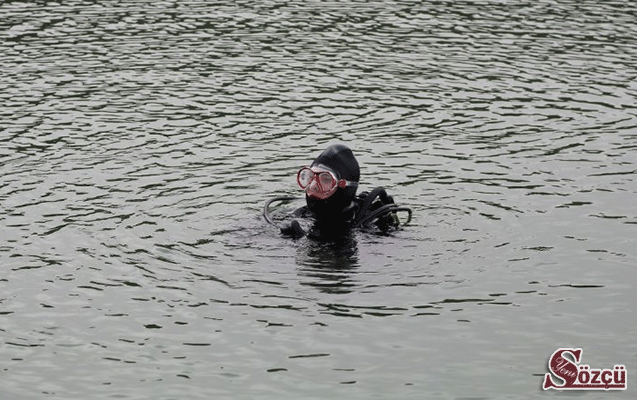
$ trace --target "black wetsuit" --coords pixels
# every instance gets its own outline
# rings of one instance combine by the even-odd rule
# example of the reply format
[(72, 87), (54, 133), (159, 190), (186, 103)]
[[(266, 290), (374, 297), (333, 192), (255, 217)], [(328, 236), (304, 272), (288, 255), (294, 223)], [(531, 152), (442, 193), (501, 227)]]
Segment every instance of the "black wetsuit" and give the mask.
[[(400, 223), (396, 212), (408, 212), (408, 219), (403, 225), (409, 223), (412, 213), (410, 208), (396, 204), (391, 196), (387, 195), (386, 190), (380, 187), (368, 192), (363, 192), (354, 199), (349, 206), (334, 215), (331, 220), (317, 219), (307, 205), (296, 209), (292, 214), (292, 218), (314, 218), (314, 223), (309, 232), (305, 232), (296, 219), (283, 223), (280, 227), (282, 233), (294, 237), (300, 237), (306, 235), (318, 237), (336, 236), (345, 233), (353, 228), (376, 229), (383, 234), (399, 227)], [(297, 199), (293, 197), (277, 197), (267, 201), (264, 210), (264, 216), (268, 222), (276, 225), (269, 213), (269, 207), (273, 202)]]

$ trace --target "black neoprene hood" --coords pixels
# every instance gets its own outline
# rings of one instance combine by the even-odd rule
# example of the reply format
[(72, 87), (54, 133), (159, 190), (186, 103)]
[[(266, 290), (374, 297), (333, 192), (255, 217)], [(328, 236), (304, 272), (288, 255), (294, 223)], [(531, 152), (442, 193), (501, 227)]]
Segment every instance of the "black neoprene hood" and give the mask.
[[(328, 147), (315, 159), (311, 165), (313, 167), (321, 165), (328, 168), (335, 174), (337, 179), (344, 179), (348, 181), (358, 182), (360, 178), (360, 170), (359, 165), (353, 154), (352, 150), (343, 144), (333, 144)], [(356, 194), (356, 186), (348, 187), (345, 190), (348, 197), (354, 197)]]
[[(318, 221), (334, 224), (342, 223), (350, 220), (353, 216), (351, 207), (356, 196), (357, 185), (353, 185), (343, 188), (338, 187), (334, 194), (325, 199), (318, 199), (310, 197), (306, 193), (306, 202), (309, 209), (314, 215)], [(333, 172), (336, 178), (358, 183), (360, 176), (360, 172), (359, 165), (352, 152), (347, 146), (340, 144), (333, 144), (326, 148), (314, 161), (310, 166), (326, 168)]]

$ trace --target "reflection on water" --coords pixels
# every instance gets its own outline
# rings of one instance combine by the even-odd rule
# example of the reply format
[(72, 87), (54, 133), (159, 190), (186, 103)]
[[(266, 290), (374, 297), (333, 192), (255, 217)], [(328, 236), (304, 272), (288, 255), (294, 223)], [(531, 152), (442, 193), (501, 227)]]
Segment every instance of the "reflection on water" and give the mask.
[[(637, 105), (637, 3), (630, 1), (370, 1), (366, 2), (73, 0), (62, 2), (13, 0), (0, 3), (0, 323), (0, 397), (121, 398), (393, 398), (538, 397), (548, 356), (560, 346), (583, 347), (594, 368), (621, 363), (635, 371), (635, 268)], [(338, 243), (284, 238), (260, 217), (264, 201), (273, 196), (299, 196), (294, 173), (330, 142), (347, 142), (361, 164), (361, 192), (381, 185), (415, 213), (410, 225), (385, 237), (358, 232)]]
[(335, 240), (326, 241), (318, 240), (306, 240), (297, 250), (296, 264), (300, 267), (299, 275), (301, 284), (311, 286), (327, 293), (341, 294), (350, 293), (355, 285), (352, 281), (354, 279), (352, 275), (356, 273), (355, 269), (359, 266), (357, 243), (355, 238), (353, 234)]

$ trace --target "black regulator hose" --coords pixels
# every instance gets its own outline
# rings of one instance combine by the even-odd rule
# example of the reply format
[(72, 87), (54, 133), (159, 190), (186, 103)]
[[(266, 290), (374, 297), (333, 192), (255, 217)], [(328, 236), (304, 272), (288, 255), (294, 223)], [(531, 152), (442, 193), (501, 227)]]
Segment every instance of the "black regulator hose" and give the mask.
[[(292, 220), (291, 222), (279, 227), (282, 233), (294, 237), (303, 237), (306, 233), (300, 225), (297, 220)], [(282, 196), (284, 197), (276, 197), (269, 200), (265, 203), (263, 214), (265, 219), (271, 224), (276, 226), (276, 224), (273, 220), (269, 212), (269, 207), (273, 202), (280, 201), (286, 201), (299, 199), (296, 197)]]
[(370, 208), (375, 199), (383, 194), (385, 195), (382, 197), (387, 197), (385, 189), (381, 187), (377, 187), (370, 192), (365, 198), (360, 206), (359, 210), (357, 211), (357, 215), (353, 224), (353, 226), (360, 226), (363, 218)]
[[(411, 221), (412, 213), (410, 208), (395, 204), (393, 198), (387, 194), (386, 190), (382, 187), (377, 187), (370, 192), (364, 199), (361, 205), (353, 225), (356, 226), (361, 226), (375, 219), (387, 214), (395, 212), (408, 212), (408, 217), (407, 224)], [(377, 197), (382, 205), (382, 206), (370, 212), (369, 211)]]
[(263, 214), (266, 221), (273, 225), (276, 225), (271, 216), (269, 212), (269, 207), (271, 203), (278, 201), (288, 201), (297, 199), (296, 197), (284, 196), (280, 197), (276, 197), (268, 200), (265, 204)]
[(412, 215), (412, 211), (410, 208), (397, 205), (398, 204), (387, 204), (382, 206), (368, 214), (363, 216), (358, 223), (360, 227), (371, 221), (384, 215), (395, 212), (408, 212), (408, 219), (403, 225), (408, 224), (411, 220)]

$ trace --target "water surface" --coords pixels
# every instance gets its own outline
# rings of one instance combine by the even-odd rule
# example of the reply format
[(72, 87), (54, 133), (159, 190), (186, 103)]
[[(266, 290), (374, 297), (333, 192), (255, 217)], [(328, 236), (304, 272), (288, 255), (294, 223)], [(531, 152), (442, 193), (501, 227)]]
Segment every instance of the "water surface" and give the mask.
[[(459, 399), (540, 398), (560, 396), (560, 392), (540, 390), (549, 357), (558, 347), (582, 347), (584, 362), (596, 369), (626, 364), (629, 390), (619, 393), (579, 392), (583, 398), (630, 398), (637, 383), (636, 309), (637, 185), (637, 5), (631, 1), (277, 1), (33, 1), (4, 1), (0, 8), (0, 375), (2, 398), (247, 399), (398, 398)], [(300, 194), (295, 184), (295, 172), (335, 141), (349, 144), (361, 164), (361, 190), (382, 186), (415, 213), (410, 225), (386, 237), (360, 231), (337, 243), (285, 239), (260, 216), (267, 197)], [(275, 209), (279, 218), (304, 202), (300, 200)]]

